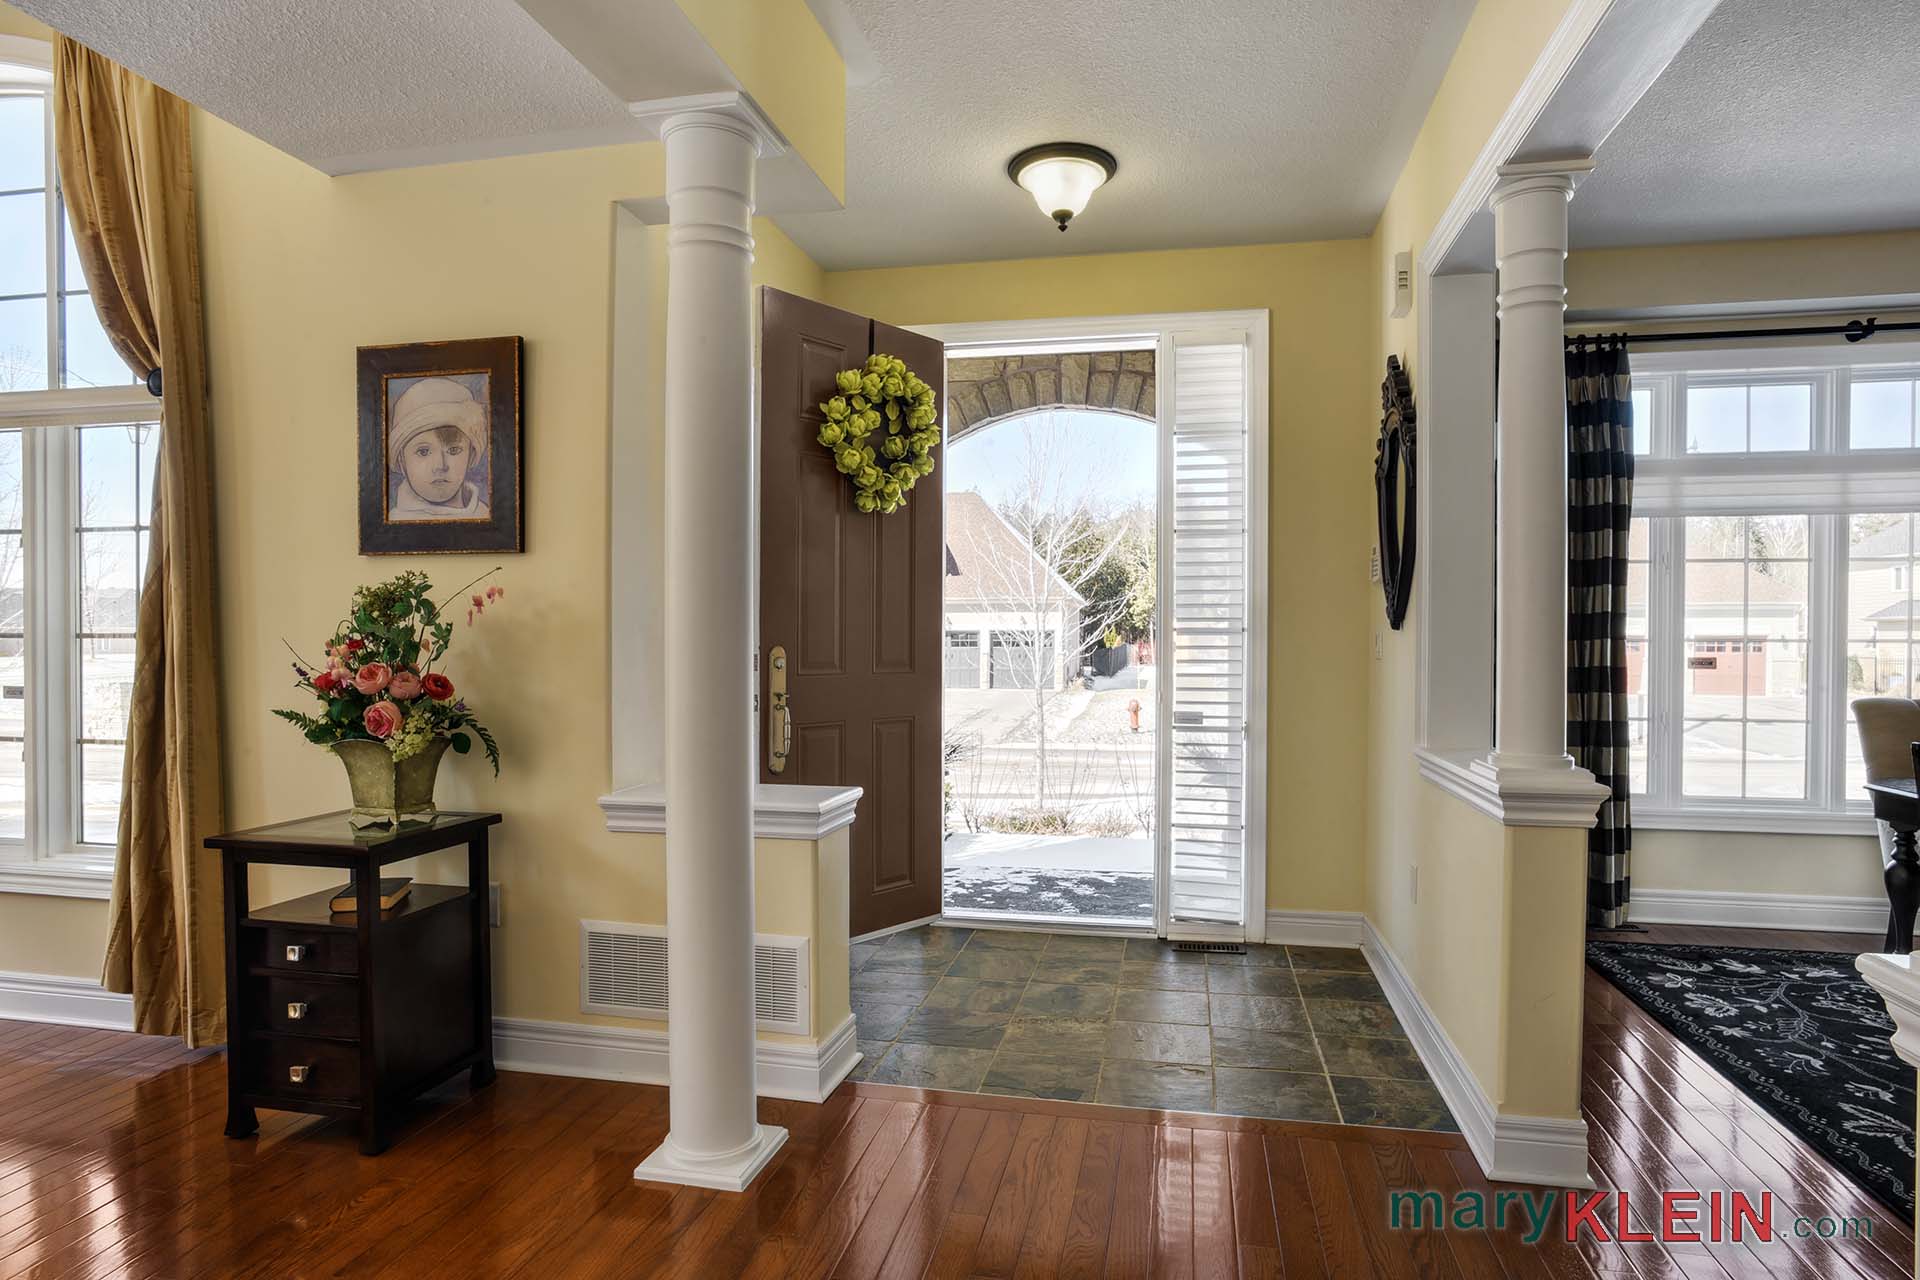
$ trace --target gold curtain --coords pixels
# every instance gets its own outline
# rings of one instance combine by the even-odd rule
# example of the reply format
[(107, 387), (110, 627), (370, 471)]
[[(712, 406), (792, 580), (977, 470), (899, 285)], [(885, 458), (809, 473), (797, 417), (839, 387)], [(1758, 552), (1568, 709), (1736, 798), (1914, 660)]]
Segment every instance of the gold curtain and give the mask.
[(226, 1039), (220, 862), (201, 842), (223, 825), (213, 548), (212, 465), (189, 117), (185, 102), (79, 44), (60, 36), (55, 49), (56, 156), (77, 250), (103, 327), (116, 350), (141, 375), (160, 368), (164, 388), (148, 560), (138, 608), (134, 677), (104, 980), (109, 990), (132, 993), (137, 1031), (180, 1036), (197, 1047)]

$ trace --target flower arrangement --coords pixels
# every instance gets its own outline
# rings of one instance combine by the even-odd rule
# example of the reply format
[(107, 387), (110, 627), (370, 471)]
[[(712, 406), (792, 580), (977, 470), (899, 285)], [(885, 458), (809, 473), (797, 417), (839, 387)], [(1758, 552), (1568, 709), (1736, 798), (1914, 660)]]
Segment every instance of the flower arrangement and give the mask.
[(855, 506), (860, 512), (890, 514), (906, 503), (906, 496), (920, 478), (934, 471), (932, 451), (940, 439), (934, 389), (894, 356), (874, 353), (861, 368), (845, 370), (836, 375), (837, 394), (819, 406), (826, 419), (816, 439), (832, 453), (837, 469), (853, 481)]
[[(356, 589), (349, 613), (324, 646), (325, 663), (317, 666), (295, 657), (296, 686), (312, 692), (323, 705), (317, 714), (277, 708), (273, 714), (296, 725), (309, 741), (333, 749), (342, 742), (365, 741), (385, 744), (395, 765), (423, 753), (436, 740), (444, 739), (456, 753), (467, 754), (477, 736), (497, 776), (500, 754), (493, 735), (479, 723), (449, 677), (434, 667), (444, 660), (451, 643), (453, 623), (442, 618), (445, 606), (431, 600), (432, 585), (424, 573), (410, 570), (386, 582)], [(468, 625), (506, 594), (503, 587), (491, 585), (470, 595)], [(497, 572), (497, 568), (455, 593), (456, 598)]]

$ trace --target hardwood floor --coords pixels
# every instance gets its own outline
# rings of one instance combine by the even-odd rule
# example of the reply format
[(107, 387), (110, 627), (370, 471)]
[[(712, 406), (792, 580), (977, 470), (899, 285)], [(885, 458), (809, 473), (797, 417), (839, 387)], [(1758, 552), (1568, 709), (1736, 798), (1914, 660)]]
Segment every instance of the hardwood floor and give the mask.
[(880, 1276), (1461, 1277), (1467, 1280), (1644, 1277), (1888, 1278), (1910, 1274), (1913, 1236), (1598, 978), (1589, 976), (1586, 1083), (1596, 1181), (1632, 1191), (1637, 1212), (1667, 1186), (1771, 1191), (1793, 1211), (1869, 1218), (1872, 1240), (1671, 1244), (1562, 1239), (1557, 1227), (1530, 1248), (1517, 1221), (1504, 1230), (1399, 1231), (1388, 1228), (1390, 1190), (1492, 1191), (1458, 1135), (1255, 1120), (848, 1083), (823, 1105), (763, 1101), (762, 1118), (791, 1129), (789, 1147), (745, 1196), (635, 1184), (631, 1168), (666, 1130), (666, 1091), (655, 1087), (502, 1072), (494, 1088), (472, 1096), (457, 1086), (432, 1093), (385, 1156), (362, 1158), (347, 1127), (315, 1118), (263, 1111), (257, 1139), (223, 1138), (224, 1066), (221, 1055), (116, 1033), (0, 1021), (0, 1276), (66, 1277), (497, 1276)]

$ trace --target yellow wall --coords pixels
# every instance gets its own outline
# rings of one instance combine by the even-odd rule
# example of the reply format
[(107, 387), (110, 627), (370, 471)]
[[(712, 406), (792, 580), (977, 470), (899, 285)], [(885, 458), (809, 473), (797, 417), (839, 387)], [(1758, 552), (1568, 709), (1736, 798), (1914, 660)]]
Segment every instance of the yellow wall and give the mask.
[[(451, 671), (501, 740), (505, 764), (497, 782), (477, 756), (448, 760), (438, 797), (442, 805), (499, 808), (510, 816), (495, 838), (494, 877), (503, 884), (503, 926), (496, 934), (496, 1009), (512, 1017), (579, 1021), (576, 958), (578, 919), (664, 920), (663, 854), (658, 838), (607, 833), (595, 801), (608, 785), (608, 490), (609, 285), (614, 202), (661, 194), (661, 147), (649, 143), (330, 179), (203, 112), (194, 127), (216, 451), (219, 575), (229, 821), (252, 825), (347, 802), (341, 766), (267, 713), (296, 703), (282, 637), (309, 654), (331, 630), (354, 585), (418, 567), (448, 590), (497, 563), (507, 599), (457, 640)], [(503, 334), (525, 337), (525, 555), (364, 558), (357, 555), (354, 349), (360, 345)], [(0, 970), (98, 976), (105, 903), (0, 894)], [(770, 222), (759, 221), (757, 279), (797, 293), (820, 293), (821, 272)], [(323, 875), (282, 872), (255, 876), (257, 901), (317, 885)], [(422, 874), (463, 874), (447, 860)]]
[(845, 158), (845, 68), (839, 54), (804, 0), (678, 0), (679, 7), (779, 128), (836, 200), (844, 200)]
[[(1583, 833), (1505, 829), (1420, 778), (1414, 760), (1416, 626), (1423, 602), (1416, 592), (1405, 629), (1388, 628), (1374, 592), (1365, 612), (1381, 657), (1372, 664), (1367, 719), (1366, 912), (1416, 982), (1422, 995), (1495, 1104), (1522, 1114), (1577, 1115), (1579, 1031), (1578, 943), (1585, 922)], [(1392, 258), (1400, 251), (1420, 251), (1569, 6), (1564, 0), (1479, 0), (1370, 243), (1369, 321), (1375, 340), (1367, 376), (1376, 385), (1388, 355), (1397, 354), (1418, 379), (1417, 321), (1424, 298), (1416, 287), (1413, 312), (1401, 320), (1389, 316)], [(1516, 980), (1539, 1005), (1515, 1012)], [(1548, 859), (1550, 867), (1527, 866), (1527, 854)], [(1377, 432), (1377, 414), (1355, 431)]]
[(827, 300), (896, 325), (1259, 308), (1270, 311), (1271, 564), (1269, 621), (1268, 903), (1277, 908), (1354, 911), (1363, 906), (1362, 821), (1364, 794), (1365, 611), (1372, 595), (1365, 566), (1373, 522), (1370, 437), (1360, 429), (1376, 396), (1368, 382), (1369, 352), (1354, 336), (1367, 331), (1370, 309), (1366, 241), (1342, 241), (1169, 252), (1102, 255), (829, 273)]
[[(1632, 248), (1579, 250), (1569, 255), (1567, 268), (1570, 311), (1612, 313), (1657, 306), (1708, 308), (1734, 303), (1793, 303), (1822, 299), (1869, 298), (1882, 295), (1920, 294), (1920, 230), (1890, 233), (1739, 241)], [(1873, 308), (1872, 314), (1888, 315), (1885, 308)]]
[(54, 34), (52, 30), (36, 20), (4, 3), (0, 3), (0, 35), (17, 36), (51, 42)]

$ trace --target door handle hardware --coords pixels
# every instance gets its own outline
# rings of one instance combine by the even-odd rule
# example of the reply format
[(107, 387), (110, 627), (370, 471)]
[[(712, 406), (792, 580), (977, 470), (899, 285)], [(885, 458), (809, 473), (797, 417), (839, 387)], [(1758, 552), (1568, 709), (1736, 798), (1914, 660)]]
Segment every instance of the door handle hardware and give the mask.
[(301, 1020), (305, 1018), (309, 1005), (305, 1002), (289, 1002), (286, 1007), (286, 1015), (289, 1020)]
[(309, 1075), (310, 1067), (305, 1065), (296, 1065), (288, 1067), (288, 1074), (289, 1082), (295, 1084), (303, 1084), (307, 1082)]
[(298, 963), (304, 960), (308, 948), (303, 945), (288, 945), (285, 949), (285, 957), (288, 962)]
[(769, 654), (769, 751), (768, 770), (776, 775), (784, 772), (792, 750), (792, 718), (787, 686), (787, 656), (783, 646), (773, 646)]

